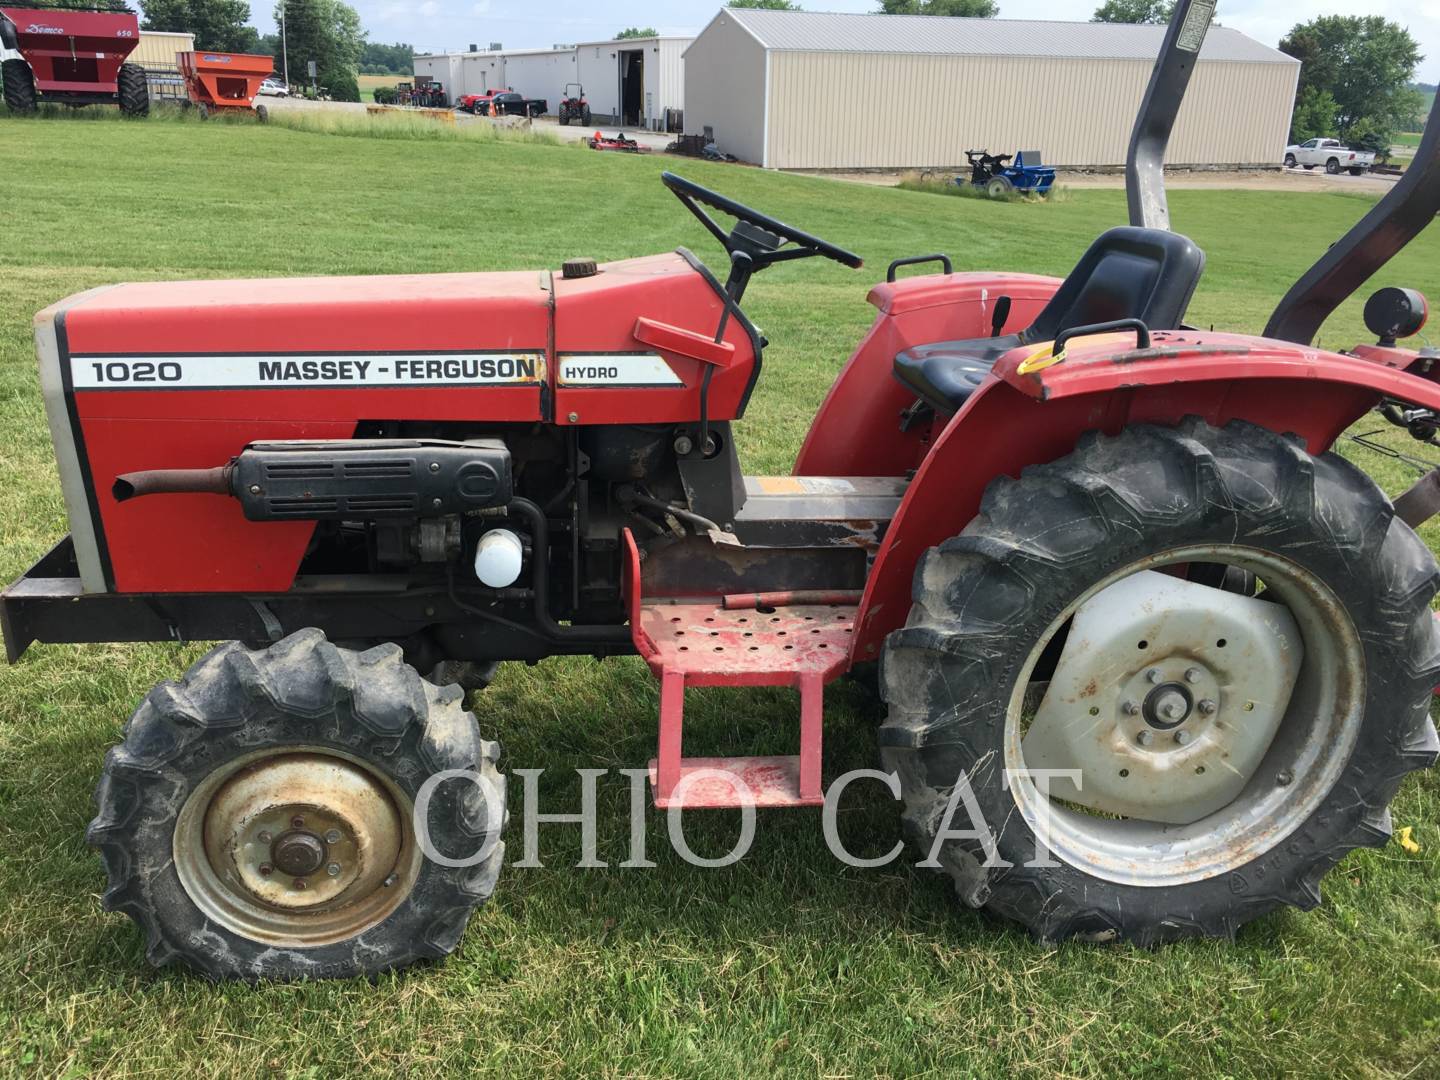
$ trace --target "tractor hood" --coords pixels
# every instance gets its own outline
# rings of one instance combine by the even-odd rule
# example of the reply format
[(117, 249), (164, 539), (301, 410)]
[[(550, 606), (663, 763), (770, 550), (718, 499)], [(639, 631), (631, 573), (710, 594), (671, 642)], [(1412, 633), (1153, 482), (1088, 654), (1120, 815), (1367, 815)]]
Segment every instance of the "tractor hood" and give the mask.
[(699, 417), (705, 370), (709, 368), (708, 417), (719, 422), (739, 415), (759, 367), (756, 337), (742, 317), (725, 318), (727, 304), (714, 278), (686, 252), (579, 268), (587, 276), (567, 278), (549, 271), (125, 284), (96, 289), (53, 305), (35, 319), (41, 381), (86, 591), (207, 591), (223, 576), (226, 589), (287, 589), (309, 536), (310, 526), (272, 525), (262, 539), (230, 502), (205, 495), (168, 496), (123, 506), (110, 493), (115, 476), (146, 469), (213, 468), (257, 441), (352, 438), (363, 428), (410, 421), (464, 423), (478, 437), (503, 434), (503, 424), (677, 423)]

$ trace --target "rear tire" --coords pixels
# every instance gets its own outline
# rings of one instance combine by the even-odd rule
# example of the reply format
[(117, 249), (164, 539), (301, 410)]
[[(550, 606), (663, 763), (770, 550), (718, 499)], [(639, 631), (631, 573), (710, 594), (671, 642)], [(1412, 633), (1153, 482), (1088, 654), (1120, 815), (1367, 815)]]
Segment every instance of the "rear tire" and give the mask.
[[(145, 933), (147, 958), (158, 967), (179, 959), (214, 979), (350, 978), (404, 967), (422, 958), (442, 958), (456, 947), (472, 910), (491, 895), (503, 858), (504, 780), (495, 769), (499, 746), (481, 739), (474, 716), (463, 711), (459, 690), (425, 683), (392, 644), (358, 652), (339, 648), (314, 629), (301, 631), (262, 651), (224, 644), (197, 662), (181, 680), (158, 685), (136, 709), (122, 741), (107, 757), (87, 838), (100, 852), (109, 878), (103, 906), (129, 915)], [(457, 862), (479, 854), (486, 839), (496, 840), (484, 859), (470, 866), (445, 866), (431, 859), (417, 840), (412, 811), (425, 782), (450, 769), (478, 775), (500, 802), (488, 808), (480, 785), (459, 778), (436, 785), (426, 820), (432, 849)]]
[(587, 106), (582, 109), (581, 117), (582, 125), (585, 126), (589, 126), (592, 118), (592, 113), (590, 108)]
[[(968, 779), (999, 862), (988, 868), (984, 840), (948, 836), (935, 852), (964, 902), (1014, 919), (1044, 941), (1120, 939), (1146, 945), (1192, 936), (1230, 937), (1241, 924), (1286, 905), (1308, 909), (1320, 904), (1320, 878), (1356, 846), (1382, 847), (1390, 836), (1389, 804), (1407, 773), (1433, 764), (1440, 747), (1428, 710), (1440, 670), (1440, 635), (1428, 605), (1440, 582), (1435, 560), (1368, 477), (1332, 453), (1311, 458), (1291, 440), (1237, 421), (1219, 430), (1193, 418), (1173, 429), (1138, 425), (1115, 437), (1087, 436), (1068, 458), (992, 483), (977, 517), (959, 536), (929, 551), (916, 568), (913, 607), (906, 627), (889, 636), (882, 662), (882, 685), (890, 713), (880, 732), (882, 759), (901, 779), (907, 833), (929, 854), (960, 776)], [(1174, 826), (1079, 816), (1052, 802), (1051, 867), (1037, 866), (1031, 783), (1005, 780), (1021, 740), (1022, 700), (1039, 663), (1037, 650), (1055, 639), (1072, 607), (1111, 576), (1161, 552), (1210, 547), (1253, 552), (1317, 581), (1339, 604), (1324, 609), (1343, 635), (1303, 634), (1312, 678), (1327, 678), (1324, 644), (1344, 642), (1361, 678), (1336, 664), (1340, 709), (1300, 707), (1281, 720), (1271, 751), (1302, 745), (1316, 756), (1291, 776), (1271, 752), (1251, 774), (1245, 795), (1191, 824)], [(1110, 827), (1144, 826), (1118, 854), (1072, 842), (1076, 820), (1099, 835)], [(1352, 740), (1340, 758), (1312, 733), (1343, 711)], [(1225, 831), (1250, 806), (1287, 809), (1258, 816)], [(963, 807), (949, 829), (972, 829)], [(1222, 718), (1235, 699), (1221, 697)]]
[(139, 64), (121, 64), (117, 79), (119, 107), (124, 114), (134, 116), (143, 116), (148, 115), (150, 107), (148, 80), (145, 69)]
[(1001, 176), (990, 178), (985, 189), (988, 196), (993, 199), (1004, 199), (1013, 193), (1014, 189), (1013, 185), (1009, 179)]
[(255, 113), (258, 121), (263, 124), (268, 122), (269, 118), (269, 110), (267, 106), (263, 104), (257, 104), (255, 107)]
[(12, 59), (3, 61), (0, 73), (3, 77), (3, 95), (6, 106), (12, 113), (19, 114), (34, 113), (38, 107), (33, 73), (28, 63), (19, 59)]
[(1327, 161), (1325, 168), (1328, 175), (1339, 175), (1341, 168), (1338, 159), (1332, 158)]

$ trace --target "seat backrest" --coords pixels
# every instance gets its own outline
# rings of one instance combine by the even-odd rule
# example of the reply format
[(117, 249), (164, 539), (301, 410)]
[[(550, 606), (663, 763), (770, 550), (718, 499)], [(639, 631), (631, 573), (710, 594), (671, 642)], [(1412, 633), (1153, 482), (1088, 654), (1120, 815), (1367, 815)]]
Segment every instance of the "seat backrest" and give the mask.
[(1119, 226), (1102, 234), (1091, 246), (1031, 326), (1021, 333), (1022, 343), (1049, 341), (1067, 329), (1128, 318), (1140, 318), (1151, 329), (1178, 329), (1203, 272), (1205, 253), (1185, 236), (1164, 230)]
[(1038, 167), (1043, 165), (1042, 157), (1040, 151), (1018, 151), (1016, 155), (1014, 163), (1017, 168), (1026, 167)]

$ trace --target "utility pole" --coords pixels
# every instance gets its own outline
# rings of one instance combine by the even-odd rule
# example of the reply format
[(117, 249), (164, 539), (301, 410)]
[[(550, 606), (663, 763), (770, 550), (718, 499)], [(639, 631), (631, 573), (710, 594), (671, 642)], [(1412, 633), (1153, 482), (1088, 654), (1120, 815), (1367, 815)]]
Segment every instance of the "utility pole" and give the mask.
[(282, 1), (280, 8), (280, 25), (282, 41), (282, 68), (286, 85), (288, 87), (290, 82), (288, 68), (288, 53), (286, 40), (285, 17), (285, 9), (287, 5)]

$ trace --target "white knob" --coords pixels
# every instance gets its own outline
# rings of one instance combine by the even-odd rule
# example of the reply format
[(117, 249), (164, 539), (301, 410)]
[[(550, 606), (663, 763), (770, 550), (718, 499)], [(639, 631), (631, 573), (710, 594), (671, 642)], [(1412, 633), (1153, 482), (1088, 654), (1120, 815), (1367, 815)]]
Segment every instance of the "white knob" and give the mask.
[(485, 585), (494, 588), (504, 588), (513, 584), (520, 576), (523, 559), (523, 548), (520, 538), (512, 531), (502, 528), (489, 531), (483, 535), (477, 546), (475, 558), (475, 570), (477, 578)]

